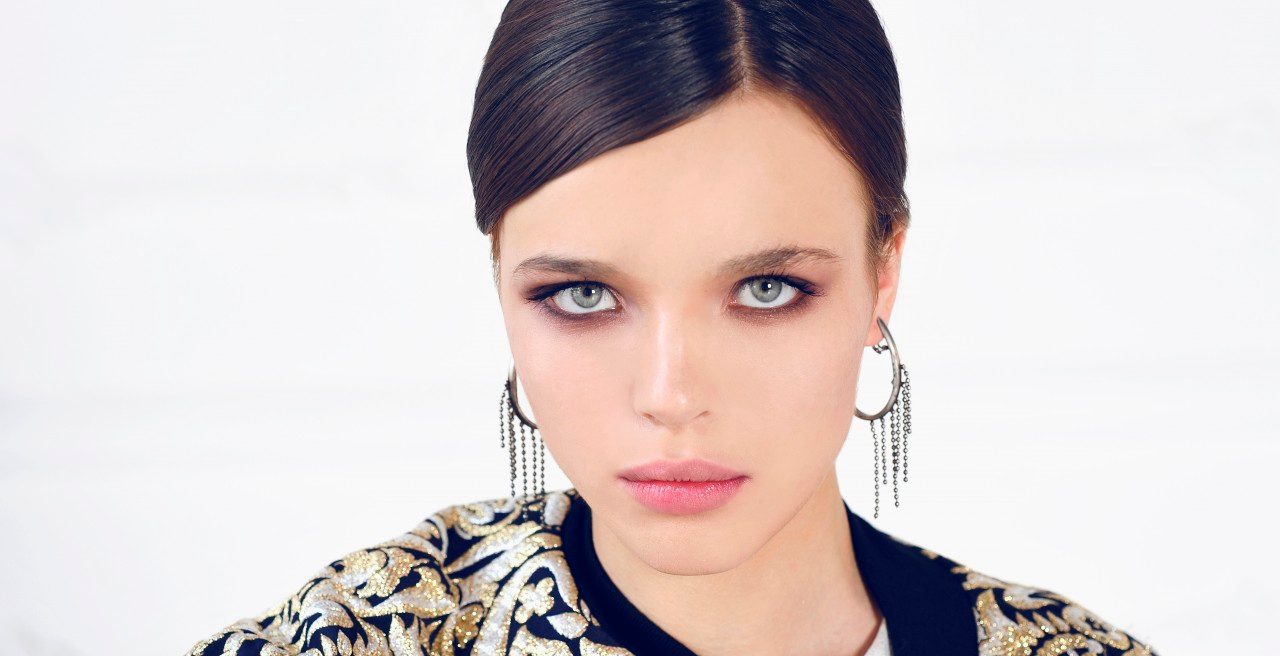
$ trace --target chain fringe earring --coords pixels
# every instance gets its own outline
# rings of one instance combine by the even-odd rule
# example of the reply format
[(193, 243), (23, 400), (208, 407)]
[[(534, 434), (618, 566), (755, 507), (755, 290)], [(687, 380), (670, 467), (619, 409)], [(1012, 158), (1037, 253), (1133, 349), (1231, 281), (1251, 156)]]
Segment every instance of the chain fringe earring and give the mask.
[[(510, 491), (513, 502), (521, 507), (521, 520), (528, 520), (528, 504), (535, 499), (545, 495), (545, 463), (546, 451), (545, 444), (537, 431), (538, 427), (520, 407), (518, 399), (518, 382), (515, 366), (513, 362), (503, 388), (500, 400), (500, 446), (507, 451), (510, 473)], [(519, 432), (520, 480), (520, 494), (517, 496), (517, 469), (516, 465), (517, 451), (515, 436)], [(531, 471), (533, 476), (532, 485), (530, 479)]]
[[(876, 321), (886, 344), (877, 344), (871, 347), (878, 354), (886, 350), (890, 352), (894, 372), (890, 397), (882, 409), (871, 415), (862, 412), (854, 405), (855, 416), (870, 422), (873, 451), (874, 517), (878, 519), (881, 483), (888, 487), (892, 478), (894, 506), (899, 508), (899, 473), (904, 484), (907, 480), (907, 446), (911, 425), (910, 380), (890, 331), (882, 319), (877, 317)], [(886, 436), (885, 415), (889, 416), (889, 430)], [(880, 427), (877, 433), (877, 421)]]

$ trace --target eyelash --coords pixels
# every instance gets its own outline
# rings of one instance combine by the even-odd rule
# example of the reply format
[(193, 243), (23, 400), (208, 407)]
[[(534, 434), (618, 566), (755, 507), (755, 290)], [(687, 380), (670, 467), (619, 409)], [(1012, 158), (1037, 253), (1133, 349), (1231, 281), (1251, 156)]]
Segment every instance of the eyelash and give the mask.
[[(810, 298), (822, 295), (822, 291), (814, 284), (782, 273), (765, 273), (746, 278), (736, 283), (735, 291), (756, 280), (765, 279), (780, 281), (795, 288), (799, 294), (790, 302), (783, 306), (772, 308), (750, 308), (742, 311), (754, 317), (773, 317), (791, 313), (800, 309), (807, 304)], [(576, 322), (585, 321), (594, 321), (603, 318), (595, 315), (607, 315), (614, 314), (612, 310), (576, 314), (557, 309), (549, 299), (562, 290), (580, 286), (594, 285), (609, 289), (610, 293), (615, 293), (607, 285), (591, 280), (572, 280), (532, 289), (526, 296), (528, 300), (556, 319)]]

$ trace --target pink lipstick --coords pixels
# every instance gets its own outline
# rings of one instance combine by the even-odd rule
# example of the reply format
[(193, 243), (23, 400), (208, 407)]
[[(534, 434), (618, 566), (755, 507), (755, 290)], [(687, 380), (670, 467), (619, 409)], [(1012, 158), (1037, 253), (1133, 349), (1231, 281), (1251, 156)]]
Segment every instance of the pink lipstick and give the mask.
[(656, 511), (668, 514), (685, 515), (708, 511), (719, 507), (730, 501), (749, 477), (745, 474), (726, 468), (709, 461), (695, 458), (683, 460), (658, 460), (619, 472), (619, 481), (640, 503)]

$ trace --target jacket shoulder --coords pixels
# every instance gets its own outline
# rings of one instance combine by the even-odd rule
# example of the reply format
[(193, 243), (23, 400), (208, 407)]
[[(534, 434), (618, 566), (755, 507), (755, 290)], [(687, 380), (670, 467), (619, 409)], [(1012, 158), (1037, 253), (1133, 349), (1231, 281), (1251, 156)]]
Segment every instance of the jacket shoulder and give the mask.
[(493, 503), (474, 502), (447, 506), (428, 516), (407, 532), (374, 545), (351, 552), (320, 569), (286, 599), (257, 616), (242, 618), (194, 645), (186, 656), (294, 656), (301, 653), (338, 654), (418, 653), (418, 646), (460, 606), (459, 588), (446, 573), (445, 564), (450, 547), (451, 527), (460, 513), (479, 514)]
[(1054, 591), (1010, 582), (976, 571), (925, 550), (927, 554), (946, 565), (969, 596), (978, 630), (979, 652), (982, 656), (1007, 656), (1030, 654), (1084, 653), (1111, 656), (1157, 656), (1152, 647), (1112, 624), (1075, 601)]

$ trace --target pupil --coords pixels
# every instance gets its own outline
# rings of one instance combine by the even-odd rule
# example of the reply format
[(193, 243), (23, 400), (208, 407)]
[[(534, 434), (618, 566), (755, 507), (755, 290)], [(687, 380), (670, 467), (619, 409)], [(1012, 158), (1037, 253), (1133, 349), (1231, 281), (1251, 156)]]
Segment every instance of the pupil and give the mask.
[(769, 279), (761, 279), (756, 282), (756, 286), (762, 292), (756, 294), (758, 299), (764, 301), (770, 301), (777, 297), (778, 292), (776, 281)]
[(587, 308), (594, 307), (598, 302), (599, 291), (593, 286), (582, 285), (575, 289), (577, 298), (574, 300), (582, 307)]

